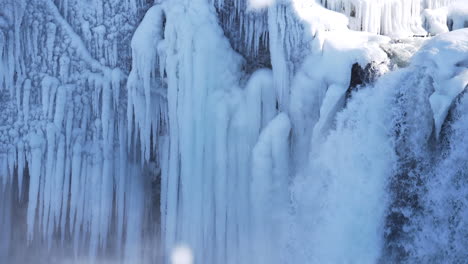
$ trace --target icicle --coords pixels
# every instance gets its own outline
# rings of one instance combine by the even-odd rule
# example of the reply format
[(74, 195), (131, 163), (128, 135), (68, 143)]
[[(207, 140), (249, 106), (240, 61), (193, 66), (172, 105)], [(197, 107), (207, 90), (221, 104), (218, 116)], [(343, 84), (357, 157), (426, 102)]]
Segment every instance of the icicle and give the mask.
[(98, 59), (102, 59), (103, 58), (104, 42), (104, 38), (106, 34), (106, 28), (104, 25), (100, 25), (98, 26), (93, 28), (92, 31), (94, 33), (95, 45), (96, 45), (95, 49), (97, 52), (97, 57)]
[(66, 83), (68, 82), (70, 67), (70, 59), (68, 56), (64, 55), (65, 56), (61, 56), (59, 60), (59, 75), (62, 82)]
[(121, 70), (119, 68), (115, 68), (112, 70), (111, 77), (111, 83), (113, 94), (113, 103), (114, 109), (112, 110), (116, 111), (118, 108), (120, 104), (119, 100), (120, 98), (121, 82), (123, 77), (122, 74)]
[(269, 30), (270, 44), (271, 60), (273, 67), (275, 81), (274, 81), (280, 109), (287, 109), (289, 97), (289, 84), (291, 76), (291, 72), (290, 66), (287, 61), (287, 53), (288, 47), (285, 47), (286, 44), (281, 40), (287, 37), (282, 35), (289, 31), (285, 31), (286, 22), (283, 20), (287, 18), (283, 14), (285, 7), (278, 5), (269, 8), (268, 14), (269, 20)]
[[(133, 57), (132, 66), (132, 70), (129, 76), (127, 85), (129, 90), (127, 114), (128, 126), (128, 134), (132, 136), (132, 126), (133, 116), (135, 116), (135, 123), (137, 130), (140, 134), (141, 150), (143, 158), (148, 161), (152, 146), (150, 145), (151, 131), (158, 132), (159, 113), (153, 114), (152, 111), (157, 106), (160, 99), (162, 87), (161, 81), (155, 80), (163, 77), (165, 75), (156, 76), (156, 67), (159, 60), (158, 56), (162, 51), (159, 45), (163, 38), (163, 31), (164, 11), (161, 5), (157, 5), (149, 9), (140, 25), (137, 29), (132, 40), (132, 51)], [(159, 71), (164, 72), (163, 67)], [(154, 138), (155, 142), (158, 139)]]
[(66, 235), (66, 226), (69, 207), (70, 184), (71, 180), (70, 178), (72, 175), (72, 170), (71, 166), (72, 154), (69, 153), (72, 152), (72, 140), (70, 135), (72, 135), (73, 127), (72, 128), (73, 123), (72, 121), (74, 117), (74, 111), (70, 106), (67, 110), (67, 115), (66, 119), (67, 121), (65, 125), (65, 131), (66, 139), (65, 146), (66, 156), (64, 157), (65, 161), (64, 175), (63, 186), (61, 194), (62, 194), (61, 203), (61, 212), (60, 210), (61, 217), (60, 221), (61, 241), (63, 245)]
[(27, 78), (24, 82), (23, 87), (23, 98), (22, 102), (23, 116), (25, 121), (29, 119), (30, 105), (30, 101), (31, 85), (31, 81), (28, 79)]
[[(55, 24), (51, 22), (48, 22), (46, 26), (47, 30), (46, 35), (46, 47), (45, 47), (47, 51), (47, 61), (51, 63), (54, 62), (53, 57), (54, 47), (56, 35), (56, 32), (57, 28)], [(52, 65), (48, 64), (49, 68), (52, 68)]]
[[(13, 148), (9, 150), (9, 151), (7, 163), (8, 172), (6, 180), (6, 183), (10, 183), (10, 185), (13, 181), (13, 178), (15, 166), (17, 163), (17, 152), (16, 148)], [(16, 135), (12, 138), (17, 138), (17, 132)], [(11, 130), (10, 132), (12, 132)]]
[(126, 124), (124, 120), (119, 121), (119, 126), (121, 129), (118, 136), (119, 148), (119, 153), (116, 164), (116, 176), (115, 180), (116, 194), (116, 203), (117, 217), (116, 221), (117, 227), (117, 234), (116, 238), (118, 247), (118, 249), (121, 249), (120, 246), (123, 245), (124, 221), (125, 198), (126, 192), (126, 181), (125, 181), (127, 174), (127, 163), (128, 159), (127, 154), (127, 141), (126, 137), (125, 128)]
[[(83, 175), (81, 171), (83, 166), (82, 161), (82, 136), (80, 135), (75, 139), (72, 151), (72, 158), (71, 169), (72, 177), (70, 199), (70, 219), (71, 223), (70, 225), (71, 231), (82, 223), (77, 221), (77, 215), (79, 200), (79, 196), (82, 191), (83, 186), (80, 183), (82, 182), (80, 180)], [(76, 232), (75, 234), (77, 237), (78, 235)]]
[(126, 190), (127, 196), (128, 197), (125, 201), (125, 208), (127, 208), (127, 212), (126, 223), (134, 223), (131, 225), (127, 225), (126, 241), (124, 251), (123, 249), (124, 263), (134, 263), (136, 259), (139, 259), (141, 255), (139, 251), (140, 247), (141, 239), (141, 235), (142, 230), (140, 225), (143, 223), (143, 216), (142, 212), (144, 211), (143, 206), (144, 205), (142, 188), (143, 181), (141, 172), (138, 167), (131, 167), (129, 171), (134, 172), (133, 177), (128, 177), (128, 186)]
[(7, 159), (8, 161), (7, 154), (5, 153), (0, 153), (0, 189), (2, 192), (3, 194), (6, 183), (8, 175), (8, 168)]
[(288, 186), (289, 158), (289, 135), (291, 127), (290, 121), (286, 114), (281, 113), (266, 126), (252, 152), (252, 181), (250, 185), (253, 239), (252, 243), (254, 255), (252, 259), (254, 263), (282, 263), (287, 260), (282, 258), (281, 249), (286, 247), (285, 243), (287, 231), (286, 229), (289, 194), (284, 186)]
[[(31, 154), (29, 168), (30, 179), (29, 188), (29, 197), (27, 217), (28, 236), (28, 242), (32, 241), (36, 223), (35, 220), (37, 216), (36, 213), (36, 209), (38, 208), (38, 204), (42, 201), (38, 201), (39, 195), (40, 180), (42, 172), (43, 149), (45, 144), (42, 133), (38, 131), (29, 135), (29, 143), (31, 150)], [(39, 214), (41, 213), (39, 210)]]
[(46, 175), (47, 179), (52, 181), (51, 198), (49, 206), (50, 206), (49, 220), (47, 229), (49, 233), (48, 241), (49, 249), (53, 240), (52, 238), (53, 232), (59, 228), (61, 208), (62, 206), (62, 196), (64, 192), (64, 185), (65, 171), (65, 138), (62, 133), (62, 135), (58, 136), (57, 152), (55, 157), (56, 161), (53, 175)]
[[(9, 77), (8, 74), (9, 72), (8, 67), (8, 63), (7, 65), (6, 60), (7, 59), (2, 56), (0, 58), (0, 90), (5, 90), (9, 88), (7, 81)], [(0, 30), (0, 50), (1, 54), (8, 54), (7, 51), (7, 43), (6, 39), (7, 39), (3, 30)]]
[(112, 206), (114, 179), (113, 174), (114, 162), (114, 120), (112, 102), (112, 91), (110, 85), (112, 84), (105, 84), (103, 88), (102, 105), (102, 114), (101, 118), (102, 122), (102, 133), (104, 141), (103, 149), (104, 161), (102, 174), (101, 193), (100, 202), (101, 200), (100, 227), (101, 247), (107, 244), (109, 218), (112, 219)]
[(50, 101), (50, 93), (53, 91), (58, 87), (59, 83), (58, 79), (49, 76), (45, 76), (47, 77), (44, 77), (41, 83), (42, 93), (41, 99), (42, 105), (43, 114), (47, 116), (49, 112), (51, 102)]
[(16, 94), (15, 86), (16, 87), (14, 80), (14, 72), (15, 70), (13, 65), (15, 65), (15, 52), (14, 54), (15, 45), (13, 33), (9, 31), (6, 38), (8, 40), (8, 44), (6, 46), (7, 50), (6, 53), (7, 55), (5, 59), (4, 57), (4, 63), (5, 67), (8, 71), (6, 72), (5, 81), (5, 88), (9, 87), (9, 92), (11, 96)]
[(19, 197), (21, 197), (22, 193), (23, 181), (24, 171), (26, 163), (24, 149), (25, 147), (23, 142), (21, 141), (20, 141), (17, 146), (17, 156), (18, 154), (17, 163), (17, 169), (19, 193)]

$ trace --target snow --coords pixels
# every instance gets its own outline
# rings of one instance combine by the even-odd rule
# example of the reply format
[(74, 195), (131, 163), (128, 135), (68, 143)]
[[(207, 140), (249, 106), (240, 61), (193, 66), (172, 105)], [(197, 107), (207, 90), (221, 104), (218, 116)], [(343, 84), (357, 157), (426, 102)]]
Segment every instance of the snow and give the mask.
[[(164, 58), (163, 49), (159, 49), (159, 45), (163, 38), (163, 27), (164, 13), (161, 7), (157, 5), (149, 9), (144, 18), (135, 32), (132, 41), (132, 51), (133, 57), (132, 70), (129, 76), (127, 85), (129, 93), (128, 100), (127, 119), (129, 123), (129, 135), (131, 131), (133, 121), (141, 133), (142, 155), (149, 160), (150, 150), (155, 146), (150, 146), (151, 131), (157, 135), (159, 122), (158, 117), (165, 114), (161, 113), (152, 114), (152, 111), (160, 102), (159, 96), (165, 96), (165, 92), (162, 86), (162, 81), (164, 68), (159, 72), (155, 71), (159, 65), (160, 58)], [(163, 59), (160, 60), (163, 64)]]
[(272, 5), (275, 3), (275, 0), (249, 0), (249, 7), (255, 9), (260, 9), (271, 6)]
[(29, 143), (32, 150), (30, 159), (31, 161), (30, 169), (29, 204), (32, 205), (28, 207), (27, 221), (28, 225), (28, 241), (31, 241), (33, 237), (35, 216), (37, 201), (39, 194), (40, 182), (40, 178), (42, 167), (40, 163), (45, 142), (40, 134), (36, 132), (37, 133), (31, 133)]
[[(291, 101), (289, 110), (291, 114), (295, 137), (294, 144), (298, 154), (297, 163), (302, 164), (309, 154), (309, 147), (318, 140), (322, 140), (334, 126), (335, 115), (345, 106), (345, 97), (350, 85), (352, 64), (357, 63), (363, 67), (371, 63), (377, 65), (376, 70), (377, 75), (388, 71), (387, 66), (388, 60), (387, 56), (380, 46), (389, 42), (388, 37), (377, 36), (363, 32), (345, 31), (319, 32), (313, 42), (314, 49), (306, 58), (293, 80), (291, 88)], [(351, 41), (342, 42), (343, 37)], [(316, 64), (324, 65), (317, 69)]]

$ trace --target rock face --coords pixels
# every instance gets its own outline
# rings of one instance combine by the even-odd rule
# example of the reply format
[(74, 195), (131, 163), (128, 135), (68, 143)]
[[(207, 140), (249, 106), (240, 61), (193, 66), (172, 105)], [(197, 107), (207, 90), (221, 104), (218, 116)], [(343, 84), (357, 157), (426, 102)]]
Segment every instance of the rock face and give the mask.
[(380, 77), (381, 72), (378, 66), (373, 63), (369, 63), (363, 68), (357, 63), (353, 63), (351, 70), (351, 78), (350, 82), (349, 87), (346, 93), (346, 97), (348, 100), (351, 96), (351, 93), (356, 90), (360, 87), (372, 84)]
[[(207, 264), (268, 263), (398, 263), (462, 262), (466, 258), (468, 209), (467, 191), (468, 152), (467, 41), (467, 11), (459, 2), (446, 0), (330, 0), (324, 1), (302, 0), (253, 1), (237, 0), (81, 0), (0, 0), (0, 259), (13, 264), (33, 263), (170, 263), (176, 260)], [(183, 249), (183, 256), (170, 256), (174, 249)], [(442, 34), (434, 37), (413, 37)]]

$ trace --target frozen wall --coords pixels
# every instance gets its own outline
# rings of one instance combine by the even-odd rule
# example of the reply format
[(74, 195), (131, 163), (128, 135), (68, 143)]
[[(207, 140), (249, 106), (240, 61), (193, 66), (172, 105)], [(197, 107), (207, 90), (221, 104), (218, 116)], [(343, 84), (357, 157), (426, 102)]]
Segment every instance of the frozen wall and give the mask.
[[(25, 222), (19, 221), (17, 226), (12, 218), (10, 238), (14, 243), (2, 251), (2, 257), (10, 251), (30, 247), (32, 253), (17, 261), (24, 262), (36, 256), (41, 259), (43, 252), (67, 249), (64, 255), (94, 259), (111, 254), (108, 250), (109, 245), (118, 250), (123, 246), (123, 237), (130, 239), (129, 232), (142, 232), (126, 227), (126, 221), (141, 222), (142, 211), (130, 203), (143, 204), (143, 198), (138, 195), (143, 189), (138, 167), (132, 168), (127, 149), (127, 139), (125, 115), (125, 64), (122, 69), (109, 67), (116, 65), (118, 51), (121, 47), (110, 45), (107, 41), (118, 42), (112, 32), (105, 32), (111, 20), (120, 17), (115, 10), (94, 17), (93, 34), (89, 35), (83, 29), (79, 36), (71, 25), (79, 24), (86, 25), (85, 15), (72, 13), (85, 10), (82, 2), (62, 1), (58, 6), (52, 1), (2, 1), (1, 51), (2, 71), (1, 93), (6, 107), (1, 113), (2, 121), (1, 153), (0, 157), (2, 190), (11, 190), (3, 193), (15, 202), (5, 217), (24, 214)], [(86, 11), (99, 13), (99, 5), (88, 5)], [(132, 29), (120, 30), (118, 34), (132, 35)], [(18, 208), (17, 202), (27, 203), (26, 208)], [(43, 251), (34, 252), (45, 241)], [(141, 235), (137, 235), (135, 243), (141, 243)], [(114, 27), (119, 25), (123, 20), (116, 19)], [(61, 15), (67, 13), (68, 9), (74, 16)]]
[[(0, 257), (15, 263), (39, 262), (44, 263), (94, 263), (107, 261), (118, 263), (171, 263), (171, 251), (182, 248), (186, 257), (181, 260), (197, 263), (351, 263), (464, 261), (466, 238), (466, 139), (467, 36), (466, 25), (467, 16), (462, 1), (330, 1), (299, 0), (255, 1), (229, 0), (121, 1), (35, 0), (25, 1), (0, 0)], [(433, 38), (418, 36), (445, 33)]]

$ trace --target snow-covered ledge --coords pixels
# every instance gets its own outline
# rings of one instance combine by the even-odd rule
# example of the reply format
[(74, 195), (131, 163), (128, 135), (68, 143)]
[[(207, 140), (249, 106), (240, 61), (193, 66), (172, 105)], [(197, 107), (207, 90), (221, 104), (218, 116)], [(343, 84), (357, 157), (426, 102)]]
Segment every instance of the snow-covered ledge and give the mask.
[(433, 113), (435, 125), (435, 134), (438, 139), (443, 124), (454, 99), (467, 88), (468, 84), (468, 29), (461, 29), (435, 37), (427, 42), (415, 56), (413, 61), (413, 65), (421, 67), (426, 67), (430, 74), (433, 78), (435, 91), (430, 98), (430, 102)]

